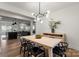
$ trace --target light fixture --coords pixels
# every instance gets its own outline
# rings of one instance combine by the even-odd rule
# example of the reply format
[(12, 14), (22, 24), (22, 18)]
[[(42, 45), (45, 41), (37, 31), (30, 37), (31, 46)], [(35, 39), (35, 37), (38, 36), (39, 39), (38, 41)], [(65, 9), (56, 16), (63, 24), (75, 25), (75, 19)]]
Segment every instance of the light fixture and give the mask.
[(13, 25), (18, 24), (15, 22), (13, 23), (11, 24)]
[(39, 1), (39, 9), (38, 13), (32, 13), (32, 14), (36, 19), (33, 21), (40, 21), (40, 23), (43, 23), (43, 20), (40, 19), (43, 17), (48, 17), (49, 11), (43, 12), (45, 13), (41, 12), (41, 3)]

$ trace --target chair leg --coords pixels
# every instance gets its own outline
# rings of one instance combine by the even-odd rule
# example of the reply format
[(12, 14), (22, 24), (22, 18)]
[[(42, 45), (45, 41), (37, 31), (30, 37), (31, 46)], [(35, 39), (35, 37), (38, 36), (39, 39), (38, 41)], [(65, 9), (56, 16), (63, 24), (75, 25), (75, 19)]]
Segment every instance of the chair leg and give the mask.
[(22, 48), (21, 46), (20, 49), (20, 53), (21, 55)]
[(23, 55), (25, 58), (25, 46), (24, 49)]

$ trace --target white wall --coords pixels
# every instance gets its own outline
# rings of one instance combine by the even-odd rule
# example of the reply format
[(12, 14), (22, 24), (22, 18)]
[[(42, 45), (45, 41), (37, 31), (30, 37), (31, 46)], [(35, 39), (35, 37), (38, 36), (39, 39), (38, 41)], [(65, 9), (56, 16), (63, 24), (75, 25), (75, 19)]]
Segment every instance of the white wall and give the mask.
[(53, 15), (50, 17), (53, 17), (53, 19), (58, 20), (60, 20), (62, 24), (61, 23), (60, 27), (55, 31), (58, 32), (66, 33), (68, 44), (69, 42), (69, 47), (79, 50), (79, 4), (66, 8), (63, 9), (55, 12), (51, 14)]
[(36, 26), (36, 34), (41, 34), (45, 32), (50, 32), (50, 27), (49, 29), (48, 20), (50, 20), (44, 17), (41, 19), (43, 22), (44, 23), (39, 23), (41, 22), (37, 21)]

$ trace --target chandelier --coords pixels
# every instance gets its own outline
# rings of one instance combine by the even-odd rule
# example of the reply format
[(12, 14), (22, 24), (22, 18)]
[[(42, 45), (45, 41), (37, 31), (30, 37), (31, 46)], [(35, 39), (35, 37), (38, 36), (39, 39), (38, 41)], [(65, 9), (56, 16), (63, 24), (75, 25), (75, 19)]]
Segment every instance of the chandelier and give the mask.
[(40, 23), (42, 23), (44, 22), (40, 19), (43, 17), (49, 16), (48, 15), (49, 11), (47, 11), (43, 13), (41, 11), (41, 7), (40, 3), (41, 5), (40, 1), (38, 5), (39, 5), (39, 8), (38, 13), (32, 13), (32, 14), (36, 19), (33, 21), (40, 21)]

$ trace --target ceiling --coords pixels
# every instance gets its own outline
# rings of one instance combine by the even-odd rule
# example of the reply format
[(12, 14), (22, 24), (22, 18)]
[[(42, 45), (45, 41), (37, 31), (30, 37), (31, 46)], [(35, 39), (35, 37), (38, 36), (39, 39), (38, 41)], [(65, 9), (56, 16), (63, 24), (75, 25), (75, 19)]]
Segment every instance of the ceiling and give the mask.
[[(77, 2), (41, 2), (41, 12), (43, 12), (47, 10), (50, 10), (48, 11), (53, 12), (61, 9), (64, 8), (77, 4), (79, 3)], [(37, 12), (38, 12), (38, 2), (3, 2), (5, 3), (15, 7), (20, 8), (27, 11), (28, 12), (32, 12), (30, 13)]]

